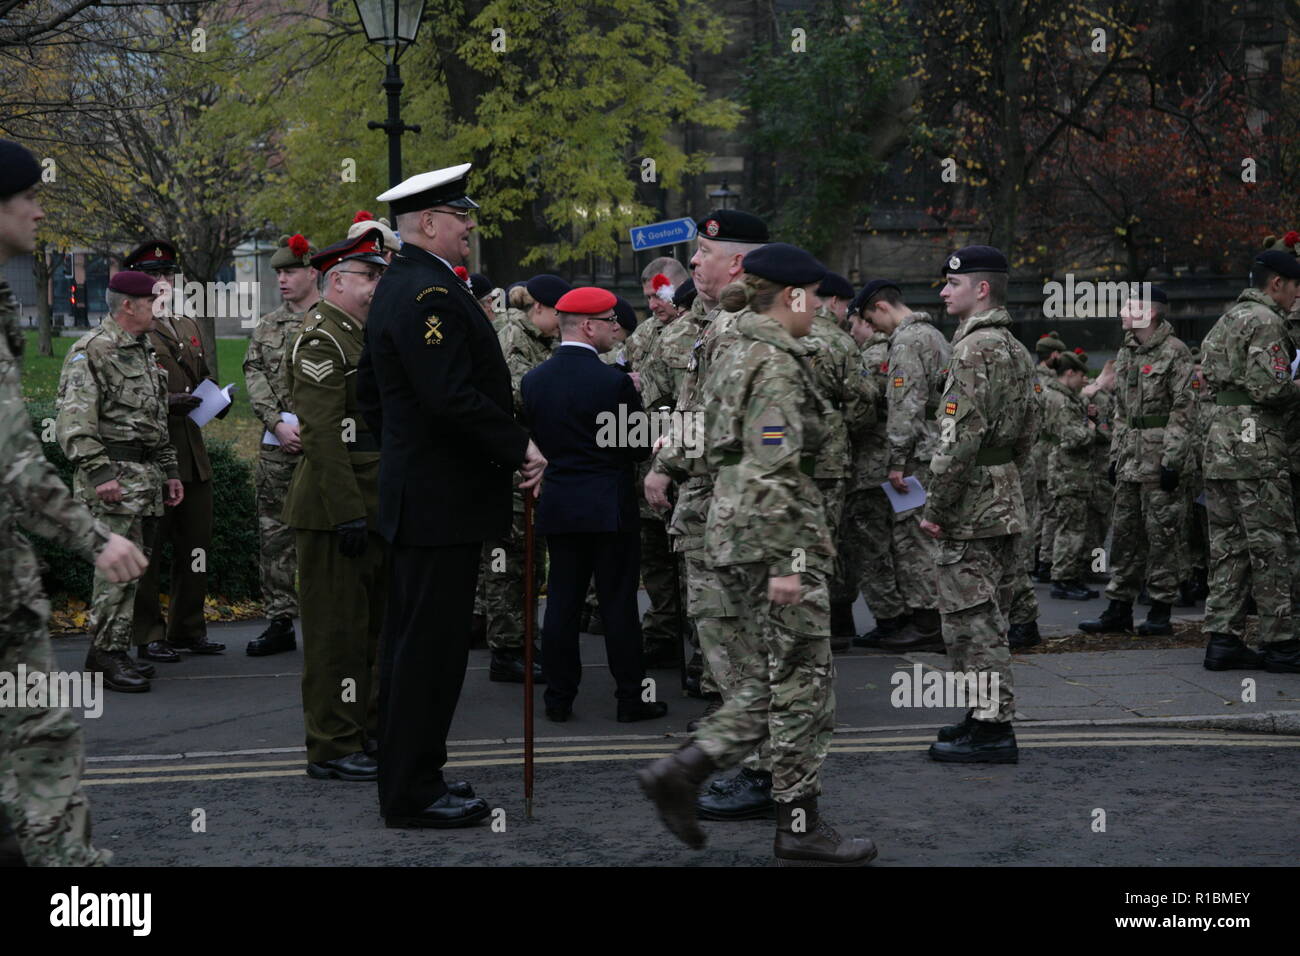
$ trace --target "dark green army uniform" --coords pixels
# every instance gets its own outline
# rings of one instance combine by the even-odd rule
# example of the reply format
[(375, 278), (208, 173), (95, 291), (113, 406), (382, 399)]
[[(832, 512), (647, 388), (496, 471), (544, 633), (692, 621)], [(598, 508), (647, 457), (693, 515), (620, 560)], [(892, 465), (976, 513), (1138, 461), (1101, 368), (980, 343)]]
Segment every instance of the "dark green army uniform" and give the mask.
[[(377, 531), (379, 446), (357, 407), (355, 372), (364, 345), (363, 324), (325, 300), (309, 313), (288, 365), (287, 380), (299, 419), (303, 454), (292, 479), (282, 518), (296, 531), (303, 652), (302, 686), (308, 760), (313, 764), (334, 760), (362, 751), (367, 737), (376, 737), (378, 684), (376, 676), (377, 648), (386, 594), (386, 545)], [(367, 521), (366, 546), (360, 557), (343, 556), (337, 526), (360, 519)]]

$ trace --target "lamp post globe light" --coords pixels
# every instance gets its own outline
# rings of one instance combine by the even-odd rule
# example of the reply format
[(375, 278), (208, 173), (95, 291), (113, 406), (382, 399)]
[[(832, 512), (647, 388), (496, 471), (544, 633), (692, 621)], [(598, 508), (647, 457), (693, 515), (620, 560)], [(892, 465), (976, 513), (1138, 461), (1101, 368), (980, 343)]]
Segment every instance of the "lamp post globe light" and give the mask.
[(725, 176), (722, 180), (719, 188), (711, 191), (707, 194), (714, 208), (720, 208), (726, 210), (731, 208), (731, 203), (738, 198), (739, 194), (729, 188)]
[(370, 121), (367, 125), (368, 129), (385, 129), (389, 144), (389, 187), (395, 186), (402, 181), (402, 170), (400, 137), (404, 131), (421, 132), (421, 126), (404, 124), (400, 115), (400, 93), (403, 85), (397, 61), (408, 46), (414, 43), (425, 8), (425, 0), (353, 0), (368, 41), (385, 47), (386, 75), (382, 85), (387, 93), (388, 115), (384, 122)]

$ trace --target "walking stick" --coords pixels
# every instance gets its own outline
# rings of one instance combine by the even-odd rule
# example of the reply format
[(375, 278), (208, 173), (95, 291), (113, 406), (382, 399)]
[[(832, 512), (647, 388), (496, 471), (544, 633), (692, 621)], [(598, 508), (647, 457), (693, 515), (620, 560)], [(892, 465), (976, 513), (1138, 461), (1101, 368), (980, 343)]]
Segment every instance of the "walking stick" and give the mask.
[(534, 573), (534, 528), (533, 521), (534, 499), (533, 489), (528, 489), (523, 492), (524, 512), (524, 577), (524, 699), (524, 792), (526, 819), (532, 820), (534, 736), (534, 708), (533, 657), (536, 599)]

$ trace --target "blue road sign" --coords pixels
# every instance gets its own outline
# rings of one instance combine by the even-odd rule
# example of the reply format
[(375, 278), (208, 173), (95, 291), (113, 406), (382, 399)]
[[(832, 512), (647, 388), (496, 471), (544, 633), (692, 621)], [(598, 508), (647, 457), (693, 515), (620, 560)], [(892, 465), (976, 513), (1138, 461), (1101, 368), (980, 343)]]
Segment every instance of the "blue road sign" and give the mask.
[(689, 217), (680, 219), (633, 227), (629, 230), (633, 251), (638, 251), (692, 240), (696, 235), (695, 221)]

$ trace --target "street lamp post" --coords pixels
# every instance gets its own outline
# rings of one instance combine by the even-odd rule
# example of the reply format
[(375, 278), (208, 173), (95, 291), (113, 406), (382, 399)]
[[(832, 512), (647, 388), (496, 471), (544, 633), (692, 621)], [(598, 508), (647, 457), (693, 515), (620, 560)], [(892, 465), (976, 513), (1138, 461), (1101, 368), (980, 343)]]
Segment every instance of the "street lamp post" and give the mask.
[(725, 176), (722, 180), (719, 188), (708, 193), (708, 197), (716, 208), (720, 208), (726, 210), (731, 208), (731, 202), (737, 198), (739, 194), (729, 188)]
[(385, 47), (387, 68), (383, 86), (387, 94), (388, 113), (385, 122), (369, 121), (366, 126), (370, 129), (383, 129), (388, 136), (389, 150), (389, 187), (396, 186), (402, 181), (401, 144), (399, 139), (404, 131), (421, 132), (421, 126), (404, 124), (400, 115), (400, 94), (404, 84), (400, 76), (398, 61), (405, 49), (414, 42), (425, 9), (425, 0), (353, 0), (368, 40)]

